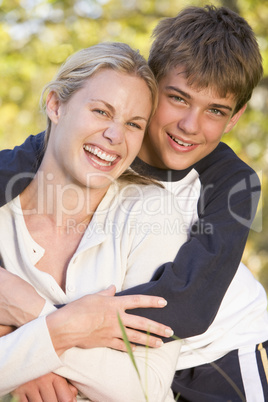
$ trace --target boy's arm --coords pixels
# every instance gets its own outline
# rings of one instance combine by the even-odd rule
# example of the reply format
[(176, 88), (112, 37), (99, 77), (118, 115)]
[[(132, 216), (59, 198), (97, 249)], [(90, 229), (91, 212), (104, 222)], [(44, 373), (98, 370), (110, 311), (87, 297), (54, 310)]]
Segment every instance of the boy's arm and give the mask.
[(11, 150), (9, 149), (0, 150), (0, 207), (4, 205), (23, 191), (28, 185), (34, 176), (40, 164), (43, 154), (44, 131), (36, 136), (30, 135), (22, 145), (18, 146)]
[(134, 310), (130, 313), (148, 317), (171, 326), (178, 337), (185, 338), (204, 333), (214, 320), (223, 298), (235, 274), (242, 257), (251, 224), (255, 215), (260, 194), (260, 184), (257, 174), (246, 165), (240, 161), (229, 169), (224, 162), (217, 173), (217, 164), (213, 175), (215, 176), (213, 185), (205, 187), (202, 202), (202, 209), (199, 214), (199, 220), (193, 225), (189, 240), (180, 249), (173, 263), (169, 262), (161, 266), (150, 282), (124, 291), (118, 294), (130, 294), (138, 292), (144, 294), (157, 294), (165, 298), (168, 302), (165, 312), (161, 312)]

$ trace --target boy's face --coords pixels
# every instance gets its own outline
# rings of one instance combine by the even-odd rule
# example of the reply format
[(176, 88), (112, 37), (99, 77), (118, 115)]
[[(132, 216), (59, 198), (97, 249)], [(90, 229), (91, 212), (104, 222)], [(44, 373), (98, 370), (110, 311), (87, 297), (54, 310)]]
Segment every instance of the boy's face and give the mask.
[(199, 90), (189, 86), (182, 68), (174, 68), (164, 77), (159, 81), (159, 102), (157, 110), (151, 121), (148, 131), (143, 143), (139, 156), (145, 162), (153, 166), (166, 169), (182, 170), (187, 168), (200, 160), (213, 151), (219, 143), (223, 134), (230, 131), (246, 108), (246, 106), (232, 117), (236, 104), (233, 96), (231, 95), (221, 99), (212, 88), (207, 88)]

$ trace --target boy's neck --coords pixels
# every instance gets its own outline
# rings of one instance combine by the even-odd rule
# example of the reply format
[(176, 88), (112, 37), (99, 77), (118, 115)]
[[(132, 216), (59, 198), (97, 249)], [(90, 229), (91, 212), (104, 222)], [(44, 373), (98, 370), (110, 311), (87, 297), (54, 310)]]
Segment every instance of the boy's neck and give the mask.
[(145, 136), (142, 145), (142, 146), (138, 154), (138, 158), (139, 158), (144, 162), (150, 166), (162, 169), (169, 169), (156, 154), (152, 152), (152, 146), (149, 138), (146, 134)]

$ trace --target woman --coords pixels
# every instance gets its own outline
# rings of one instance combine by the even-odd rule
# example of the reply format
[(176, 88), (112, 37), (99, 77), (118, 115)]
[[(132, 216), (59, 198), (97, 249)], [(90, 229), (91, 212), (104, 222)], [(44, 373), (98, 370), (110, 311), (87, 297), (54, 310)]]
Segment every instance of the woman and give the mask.
[[(39, 318), (1, 339), (1, 345), (7, 352), (0, 357), (1, 367), (0, 391), (2, 395), (22, 384), (54, 370), (71, 381), (91, 400), (138, 401), (144, 397), (137, 375), (128, 355), (111, 349), (95, 347), (105, 345), (123, 349), (121, 342), (110, 345), (105, 339), (96, 341), (103, 319), (102, 302), (104, 296), (84, 296), (103, 290), (112, 284), (119, 290), (148, 281), (157, 267), (168, 259), (173, 259), (178, 251), (178, 240), (182, 245), (186, 240), (186, 233), (174, 234), (174, 221), (182, 223), (171, 193), (126, 170), (139, 151), (145, 130), (156, 105), (156, 87), (154, 79), (143, 58), (125, 44), (101, 44), (77, 53), (64, 64), (55, 79), (47, 87), (46, 111), (48, 119), (46, 151), (40, 167), (34, 179), (21, 195), (1, 209), (0, 249), (1, 259), (6, 270), (29, 282), (37, 291), (37, 314), (30, 318), (35, 318), (43, 307), (42, 315), (55, 310), (54, 305), (70, 303), (44, 318)], [(147, 351), (142, 347), (136, 347), (135, 354), (142, 382), (147, 381), (147, 393), (151, 400), (168, 400), (167, 394), (173, 377), (180, 347), (179, 341), (173, 341), (160, 348)], [(148, 331), (171, 336), (171, 330), (162, 325), (154, 330), (155, 323), (146, 321)], [(30, 319), (17, 319), (9, 312), (7, 321), (1, 323), (19, 326)], [(130, 340), (145, 343), (146, 334), (138, 339), (132, 330), (127, 329)], [(140, 321), (136, 328), (144, 329), (145, 321)], [(131, 327), (131, 319), (122, 320), (126, 326)], [(148, 345), (156, 346), (151, 339)], [(38, 336), (38, 342), (32, 343)]]

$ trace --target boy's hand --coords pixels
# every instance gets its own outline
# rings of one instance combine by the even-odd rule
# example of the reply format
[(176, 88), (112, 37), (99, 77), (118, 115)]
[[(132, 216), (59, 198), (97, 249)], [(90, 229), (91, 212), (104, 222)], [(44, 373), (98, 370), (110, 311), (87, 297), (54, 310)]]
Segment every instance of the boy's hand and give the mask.
[(8, 334), (12, 332), (17, 328), (13, 326), (0, 325), (0, 337), (1, 337)]
[(35, 380), (29, 382), (17, 388), (12, 394), (18, 402), (53, 402), (64, 401), (75, 402), (78, 392), (76, 388), (65, 379), (53, 373), (50, 373), (39, 378)]
[(16, 275), (12, 274), (0, 266), (0, 309), (1, 325), (8, 325), (18, 327), (38, 317), (45, 303), (45, 301), (36, 291), (33, 286)]

